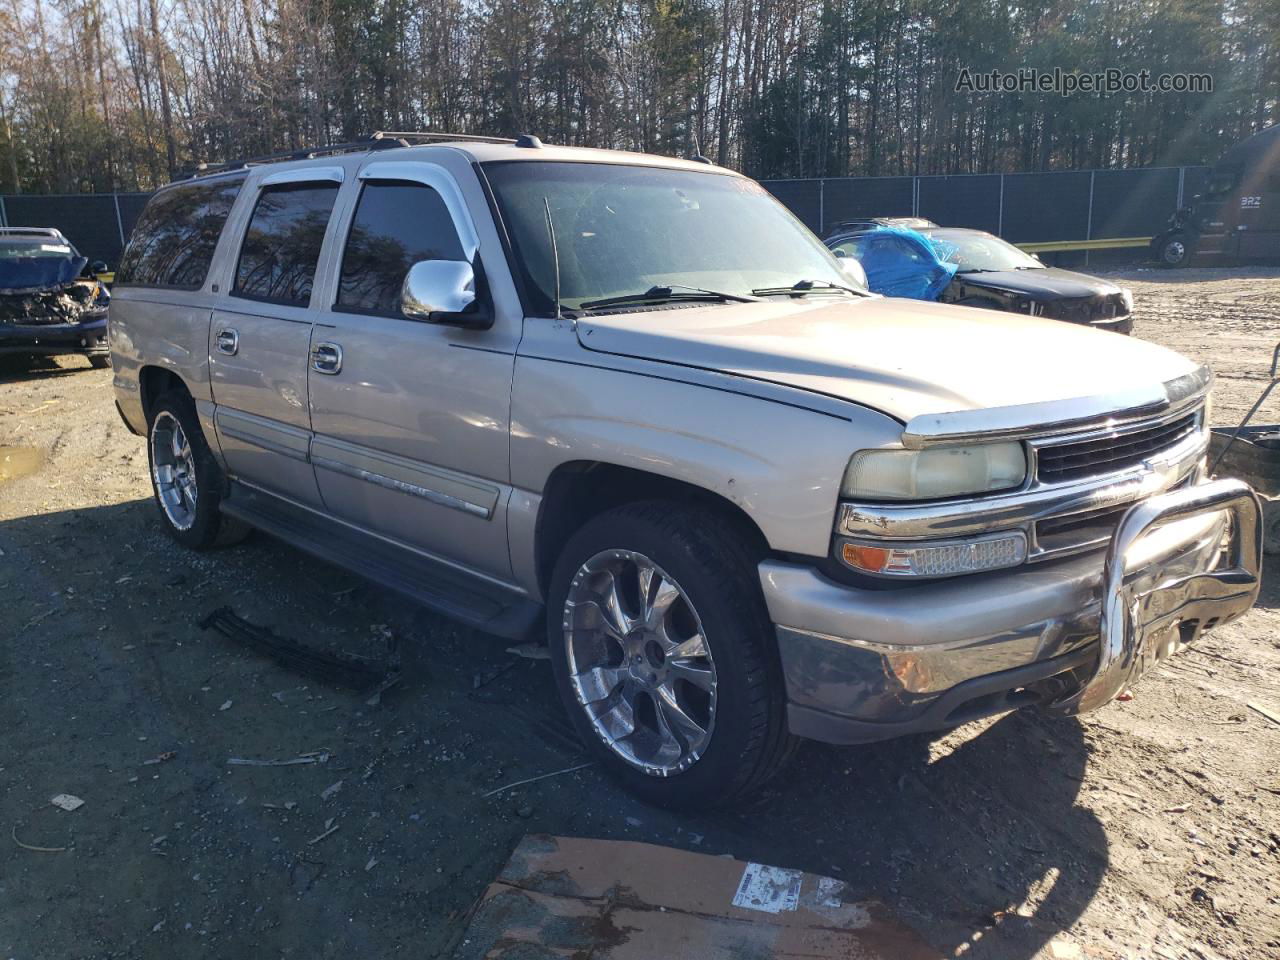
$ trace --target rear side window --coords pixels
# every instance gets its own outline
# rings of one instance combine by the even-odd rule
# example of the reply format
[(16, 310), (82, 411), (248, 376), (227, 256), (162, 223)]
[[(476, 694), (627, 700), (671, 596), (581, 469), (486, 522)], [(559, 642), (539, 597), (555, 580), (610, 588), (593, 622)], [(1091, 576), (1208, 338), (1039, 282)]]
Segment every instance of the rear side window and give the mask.
[(151, 198), (135, 226), (115, 276), (115, 284), (120, 285), (197, 289), (203, 285), (221, 232), (245, 178), (241, 176), (213, 181), (197, 181), (163, 189)]
[(324, 236), (339, 186), (333, 183), (302, 183), (266, 188), (259, 197), (245, 235), (238, 262), (233, 293), (242, 297), (290, 305), (307, 306), (310, 297)]
[(405, 276), (414, 263), (429, 259), (463, 260), (464, 252), (445, 203), (435, 190), (425, 184), (397, 181), (370, 181), (363, 187), (344, 250), (339, 288), (335, 308), (341, 311), (400, 317), (400, 295)]

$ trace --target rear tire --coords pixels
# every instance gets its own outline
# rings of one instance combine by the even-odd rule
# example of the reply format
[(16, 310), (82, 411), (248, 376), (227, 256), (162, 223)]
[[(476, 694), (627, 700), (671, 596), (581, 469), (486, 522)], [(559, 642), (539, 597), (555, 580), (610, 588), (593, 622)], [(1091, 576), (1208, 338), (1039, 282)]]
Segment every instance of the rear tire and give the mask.
[(191, 397), (184, 391), (171, 390), (159, 397), (148, 412), (147, 446), (150, 473), (155, 501), (164, 527), (180, 543), (197, 551), (242, 541), (250, 530), (245, 524), (221, 514), (220, 503), (226, 484), (225, 477), (206, 441)]
[(552, 576), (548, 607), (549, 650), (557, 686), (574, 725), (591, 754), (628, 789), (650, 803), (673, 808), (707, 808), (730, 803), (759, 788), (785, 764), (798, 741), (787, 732), (784, 688), (772, 625), (761, 594), (756, 566), (762, 554), (737, 521), (709, 510), (675, 502), (651, 501), (617, 507), (590, 520), (566, 543)]

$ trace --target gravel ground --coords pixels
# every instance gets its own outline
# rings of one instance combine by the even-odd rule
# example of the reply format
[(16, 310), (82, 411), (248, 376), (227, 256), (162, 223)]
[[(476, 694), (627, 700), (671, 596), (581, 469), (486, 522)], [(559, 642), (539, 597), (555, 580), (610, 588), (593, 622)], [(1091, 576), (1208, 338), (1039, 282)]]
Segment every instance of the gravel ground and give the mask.
[[(741, 810), (683, 817), (641, 806), (591, 767), (490, 794), (503, 786), (584, 762), (555, 700), (547, 662), (510, 655), (502, 641), (461, 628), (263, 536), (215, 554), (186, 553), (161, 533), (148, 492), (144, 445), (125, 431), (111, 406), (110, 373), (64, 358), (40, 367), (5, 365), (0, 380), (0, 958), (449, 956), (467, 910), (525, 831), (639, 840), (793, 867), (845, 879), (858, 896), (882, 898), (948, 957), (1280, 958), (1280, 728), (1245, 706), (1253, 700), (1280, 712), (1279, 578), (1269, 575), (1258, 610), (1212, 635), (1144, 680), (1132, 702), (1115, 703), (1079, 721), (1055, 721), (1024, 711), (940, 736), (851, 749), (807, 746), (786, 777)], [(1255, 399), (1280, 330), (1280, 271), (1256, 269), (1117, 273), (1137, 291), (1138, 333), (1210, 363), (1217, 372), (1215, 421), (1233, 422)], [(379, 650), (389, 630), (404, 653), (404, 681), (373, 704), (366, 694), (304, 679), (196, 624), (204, 614), (223, 605), (288, 637), (362, 655)], [(228, 759), (288, 759), (310, 754), (318, 762), (268, 767), (230, 765)], [(71, 813), (49, 803), (62, 792), (84, 799)]]

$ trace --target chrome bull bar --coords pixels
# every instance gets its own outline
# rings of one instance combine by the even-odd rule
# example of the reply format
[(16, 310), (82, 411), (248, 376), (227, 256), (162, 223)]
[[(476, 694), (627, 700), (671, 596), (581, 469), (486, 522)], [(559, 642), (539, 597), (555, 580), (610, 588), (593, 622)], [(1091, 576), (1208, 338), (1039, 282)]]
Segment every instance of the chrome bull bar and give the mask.
[[(1055, 714), (1074, 715), (1097, 709), (1116, 697), (1158, 660), (1206, 630), (1239, 617), (1253, 606), (1260, 590), (1262, 534), (1260, 502), (1250, 486), (1236, 479), (1221, 479), (1149, 498), (1133, 506), (1121, 520), (1106, 556), (1102, 582), (1098, 658), (1091, 675), (1080, 688), (1046, 707)], [(1149, 588), (1136, 585), (1142, 571), (1129, 570), (1126, 561), (1136, 543), (1156, 528), (1183, 519), (1222, 511), (1229, 512), (1231, 523), (1225, 558), (1213, 569), (1160, 582)]]

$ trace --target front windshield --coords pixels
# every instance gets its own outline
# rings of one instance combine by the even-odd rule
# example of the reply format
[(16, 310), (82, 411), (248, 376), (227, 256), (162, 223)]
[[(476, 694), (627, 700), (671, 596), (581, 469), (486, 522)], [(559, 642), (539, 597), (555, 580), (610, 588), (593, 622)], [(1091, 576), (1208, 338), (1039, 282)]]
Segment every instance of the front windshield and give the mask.
[(957, 272), (1000, 271), (1026, 269), (1044, 269), (1044, 264), (998, 237), (983, 233), (935, 233), (928, 235), (941, 260), (957, 265)]
[(561, 305), (572, 310), (597, 300), (643, 293), (657, 287), (688, 294), (693, 287), (744, 297), (766, 288), (791, 287), (800, 281), (848, 286), (852, 283), (832, 253), (755, 181), (717, 173), (610, 163), (519, 161), (490, 163), (484, 167), (511, 237), (516, 260), (537, 311), (548, 315), (553, 309), (554, 273), (544, 203), (549, 202), (560, 263)]

